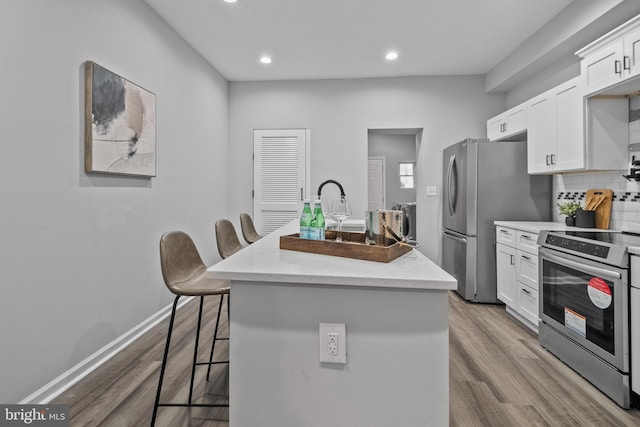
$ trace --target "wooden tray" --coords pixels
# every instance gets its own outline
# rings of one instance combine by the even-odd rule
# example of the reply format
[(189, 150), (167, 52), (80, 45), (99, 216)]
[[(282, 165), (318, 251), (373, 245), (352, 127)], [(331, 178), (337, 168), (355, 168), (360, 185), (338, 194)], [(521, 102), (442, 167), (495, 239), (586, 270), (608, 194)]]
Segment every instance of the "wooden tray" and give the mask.
[(343, 242), (335, 242), (337, 232), (332, 230), (327, 230), (325, 236), (325, 240), (317, 240), (299, 239), (299, 233), (288, 235), (280, 236), (280, 248), (282, 249), (327, 255), (387, 263), (411, 251), (413, 247), (406, 244), (387, 240), (386, 245), (369, 245), (365, 243), (365, 233), (350, 232), (342, 231)]

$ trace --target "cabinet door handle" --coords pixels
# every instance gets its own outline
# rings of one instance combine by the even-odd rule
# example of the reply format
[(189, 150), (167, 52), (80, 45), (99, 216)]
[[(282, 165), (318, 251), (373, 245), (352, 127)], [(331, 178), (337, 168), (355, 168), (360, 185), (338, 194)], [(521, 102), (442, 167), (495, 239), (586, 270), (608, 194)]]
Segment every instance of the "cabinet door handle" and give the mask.
[(511, 265), (515, 265), (515, 257), (514, 255), (510, 255), (510, 263)]
[(614, 63), (614, 70), (615, 74), (621, 74), (621, 70), (620, 67), (621, 63), (620, 60), (615, 60)]
[(523, 255), (521, 255), (521, 258), (525, 260), (530, 261), (531, 259), (530, 257)]
[(532, 294), (531, 293), (531, 292), (523, 288), (520, 290), (528, 295)]
[(625, 70), (629, 70), (631, 69), (630, 62), (630, 57), (628, 56), (624, 56), (623, 59), (623, 69)]
[(550, 156), (548, 155), (546, 155), (546, 165), (550, 165)]
[(551, 161), (551, 165), (554, 165), (555, 163), (555, 155), (553, 154), (550, 155)]
[(521, 235), (522, 238), (527, 240), (531, 240), (531, 236), (527, 235), (523, 235), (525, 234)]

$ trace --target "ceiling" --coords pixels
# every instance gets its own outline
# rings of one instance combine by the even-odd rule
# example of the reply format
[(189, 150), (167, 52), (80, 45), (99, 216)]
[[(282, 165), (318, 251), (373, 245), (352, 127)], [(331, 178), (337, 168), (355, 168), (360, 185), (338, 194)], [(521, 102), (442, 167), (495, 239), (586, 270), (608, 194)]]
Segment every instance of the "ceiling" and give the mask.
[[(356, 78), (431, 75), (485, 75), (573, 0), (285, 0), (239, 0), (231, 5), (220, 0), (144, 0), (229, 81)], [(388, 50), (396, 50), (399, 56), (394, 62), (383, 58)], [(272, 56), (272, 64), (260, 64), (260, 55)]]

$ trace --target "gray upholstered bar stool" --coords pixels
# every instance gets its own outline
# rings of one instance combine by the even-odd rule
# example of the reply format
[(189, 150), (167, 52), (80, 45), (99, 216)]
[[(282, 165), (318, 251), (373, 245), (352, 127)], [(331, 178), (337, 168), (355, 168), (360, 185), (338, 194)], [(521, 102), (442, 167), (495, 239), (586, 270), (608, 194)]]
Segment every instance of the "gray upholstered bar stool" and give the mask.
[(217, 248), (222, 259), (225, 259), (244, 248), (240, 242), (234, 226), (228, 219), (221, 219), (215, 222), (215, 231)]
[[(224, 338), (218, 337), (218, 328), (224, 295), (230, 295), (230, 281), (211, 279), (206, 276), (206, 267), (201, 258), (193, 241), (185, 232), (173, 231), (163, 235), (160, 240), (160, 255), (162, 274), (167, 288), (176, 296), (173, 305), (154, 407), (151, 425), (155, 424), (158, 407), (163, 406), (200, 407), (228, 407), (229, 403), (211, 404), (204, 404), (192, 403), (193, 389), (196, 365), (208, 365), (209, 370), (212, 364), (229, 363), (228, 361), (212, 361), (213, 348), (208, 362), (198, 362), (197, 357), (203, 308), (204, 296), (220, 296), (213, 341), (213, 346), (217, 340), (228, 340), (228, 337)], [(160, 398), (177, 306), (178, 301), (181, 296), (189, 296), (200, 297), (200, 302), (196, 333), (188, 403), (161, 403)]]
[(253, 221), (250, 215), (246, 213), (241, 213), (240, 216), (241, 229), (243, 237), (247, 243), (251, 244), (262, 238), (262, 236), (256, 232)]

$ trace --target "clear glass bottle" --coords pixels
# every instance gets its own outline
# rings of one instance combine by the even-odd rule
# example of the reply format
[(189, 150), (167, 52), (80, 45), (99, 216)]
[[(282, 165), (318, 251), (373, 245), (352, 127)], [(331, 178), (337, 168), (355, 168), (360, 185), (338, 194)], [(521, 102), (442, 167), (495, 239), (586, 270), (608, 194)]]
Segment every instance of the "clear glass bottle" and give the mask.
[(313, 215), (310, 206), (310, 202), (307, 198), (304, 202), (304, 205), (300, 219), (300, 238), (307, 239), (312, 239), (311, 230), (311, 223), (313, 219)]

